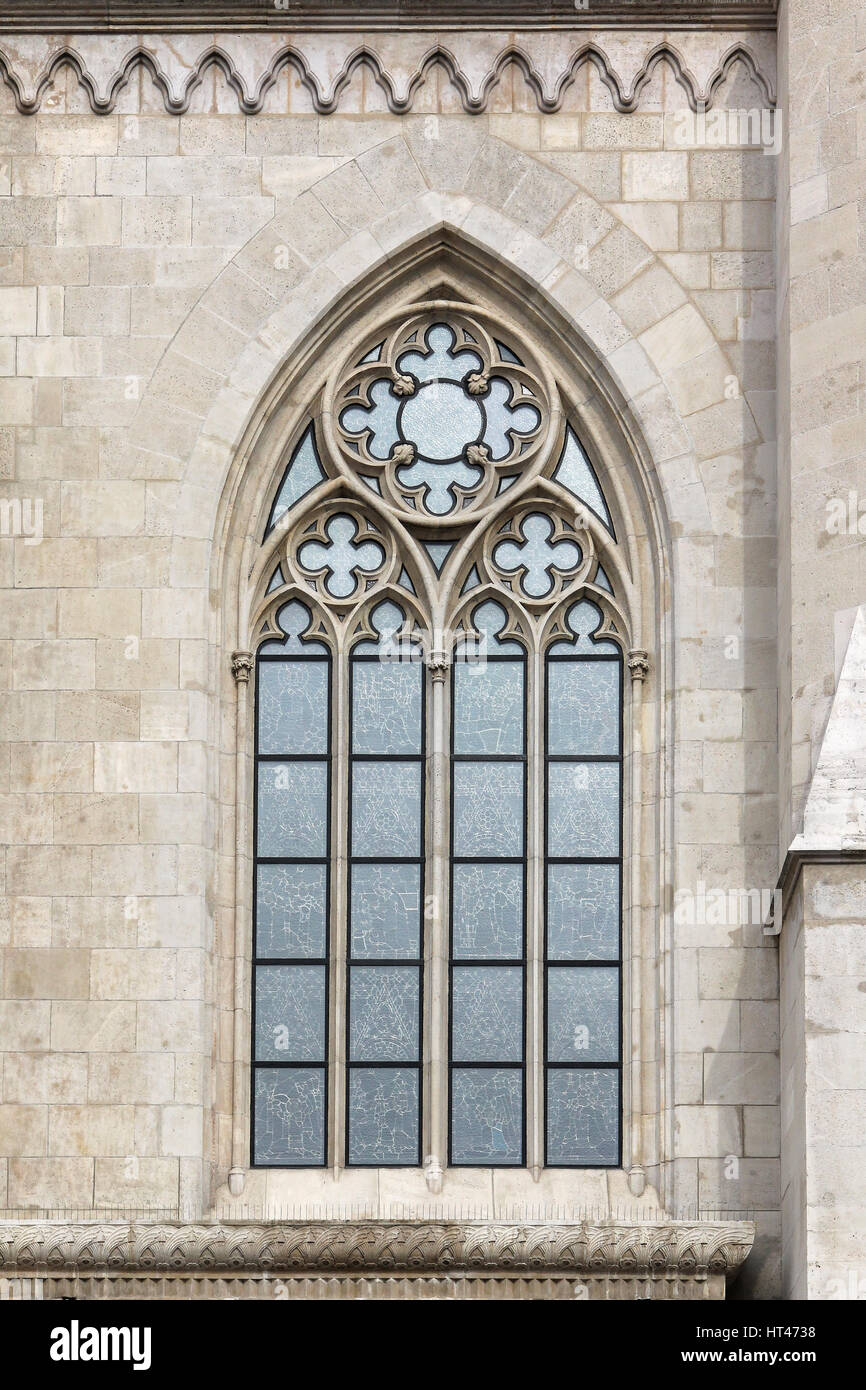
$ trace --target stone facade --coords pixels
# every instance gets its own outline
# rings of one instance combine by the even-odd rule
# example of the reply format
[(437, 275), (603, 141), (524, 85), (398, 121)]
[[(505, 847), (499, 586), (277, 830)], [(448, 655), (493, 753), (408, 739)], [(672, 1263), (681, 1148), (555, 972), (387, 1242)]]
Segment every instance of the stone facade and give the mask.
[[(863, 591), (863, 533), (827, 534), (827, 503), (863, 486), (863, 182), (866, 20), (854, 0), (787, 1), (780, 10), (778, 113), (775, 22), (762, 5), (669, 7), (680, 28), (613, 5), (607, 29), (560, 11), (518, 33), (458, 20), (447, 34), (415, 22), (387, 31), (290, 33), (272, 19), (231, 31), (45, 33), (27, 5), (0, 39), (0, 575), (3, 870), (0, 1134), (0, 1261), (22, 1272), (43, 1266), (21, 1250), (52, 1240), (52, 1217), (92, 1232), (107, 1213), (193, 1222), (342, 1218), (510, 1221), (571, 1221), (670, 1223), (661, 1266), (679, 1270), (696, 1224), (735, 1256), (697, 1258), (715, 1298), (756, 1237), (735, 1288), (739, 1297), (828, 1297), (854, 1264), (865, 1223), (854, 1171), (866, 1139), (856, 1035), (862, 1033), (862, 760), (849, 758), (863, 679), (852, 665), (834, 756), (824, 734)], [(336, 339), (410, 285), (427, 293), (443, 278), (524, 317), (564, 364), (571, 353), (623, 496), (633, 497), (648, 659), (634, 751), (643, 773), (631, 921), (628, 1172), (451, 1170), (433, 1195), (419, 1170), (247, 1170), (249, 904), (246, 895), (249, 710), (232, 654), (252, 648), (244, 588), (262, 506), (278, 482), (279, 442), (304, 404), (302, 382)], [(781, 881), (786, 901), (780, 936), (765, 928), (766, 898)], [(586, 1268), (583, 1255), (541, 1261), (545, 1280)], [(809, 793), (820, 765), (829, 791), (809, 820)], [(194, 1268), (204, 1239), (191, 1224), (184, 1239)]]

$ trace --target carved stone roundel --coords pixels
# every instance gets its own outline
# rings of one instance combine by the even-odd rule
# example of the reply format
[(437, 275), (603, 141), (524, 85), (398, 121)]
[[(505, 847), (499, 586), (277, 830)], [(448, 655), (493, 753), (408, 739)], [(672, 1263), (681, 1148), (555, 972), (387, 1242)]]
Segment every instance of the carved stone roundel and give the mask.
[(515, 351), (516, 333), (481, 311), (445, 301), (404, 310), (340, 365), (326, 389), (323, 424), (334, 456), (342, 472), (361, 481), (407, 520), (422, 521), (431, 528), (451, 527), (469, 513), (477, 520), (518, 473), (522, 479), (541, 471), (555, 441), (556, 388), (546, 368), (529, 355), (523, 341)]

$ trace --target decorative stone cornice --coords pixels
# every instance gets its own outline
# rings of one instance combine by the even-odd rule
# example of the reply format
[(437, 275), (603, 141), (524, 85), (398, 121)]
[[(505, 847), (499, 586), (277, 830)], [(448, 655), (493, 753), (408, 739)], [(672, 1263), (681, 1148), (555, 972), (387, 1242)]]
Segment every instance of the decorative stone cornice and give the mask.
[(290, 25), (313, 31), (346, 30), (362, 25), (365, 29), (410, 30), (435, 23), (445, 28), (569, 28), (623, 25), (629, 28), (683, 26), (775, 27), (776, 0), (591, 0), (591, 4), (576, 0), (71, 0), (58, 20), (58, 6), (46, 6), (43, 0), (5, 0), (0, 5), (0, 25), (27, 31), (55, 31), (125, 32), (159, 29), (169, 32), (225, 28), (239, 30), (265, 31)]
[(0, 1269), (7, 1274), (54, 1276), (72, 1273), (187, 1274), (250, 1273), (347, 1273), (358, 1275), (489, 1273), (647, 1276), (669, 1274), (690, 1278), (733, 1277), (751, 1250), (755, 1231), (752, 1221), (692, 1222), (661, 1221), (626, 1224), (612, 1220), (574, 1224), (549, 1223), (360, 1221), (151, 1223), (134, 1220), (102, 1222), (0, 1222)]
[(309, 92), (315, 110), (324, 116), (338, 110), (342, 94), (360, 66), (371, 70), (394, 115), (409, 112), (430, 69), (438, 64), (445, 70), (468, 114), (483, 113), (506, 68), (513, 63), (522, 71), (542, 113), (557, 112), (581, 67), (593, 64), (617, 111), (627, 114), (638, 109), (642, 92), (660, 63), (667, 63), (683, 86), (683, 98), (693, 110), (711, 108), (717, 91), (734, 65), (742, 62), (769, 105), (775, 104), (773, 37), (767, 34), (693, 31), (659, 37), (653, 34), (524, 30), (498, 33), (436, 31), (393, 34), (347, 32), (321, 37), (311, 33), (217, 33), (205, 39), (189, 33), (183, 39), (141, 32), (127, 36), (21, 34), (5, 32), (0, 39), (0, 73), (22, 115), (38, 112), (60, 69), (71, 68), (96, 114), (110, 114), (133, 75), (142, 67), (160, 91), (166, 112), (182, 115), (210, 69), (217, 68), (236, 95), (240, 111), (246, 114), (260, 113), (283, 68), (293, 68)]

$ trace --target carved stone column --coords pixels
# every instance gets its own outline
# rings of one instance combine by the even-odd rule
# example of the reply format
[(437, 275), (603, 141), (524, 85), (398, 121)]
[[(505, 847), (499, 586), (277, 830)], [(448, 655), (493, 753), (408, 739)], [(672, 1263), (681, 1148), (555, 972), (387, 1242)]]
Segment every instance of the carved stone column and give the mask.
[(247, 1076), (243, 1056), (248, 1013), (248, 953), (246, 948), (249, 937), (245, 929), (249, 913), (249, 832), (247, 770), (248, 762), (248, 687), (255, 663), (253, 653), (237, 650), (231, 656), (231, 669), (236, 685), (236, 785), (235, 789), (236, 821), (235, 870), (232, 1089), (232, 1150), (228, 1186), (233, 1196), (241, 1195), (244, 1188), (247, 1158), (244, 1118), (249, 1111), (246, 1102)]
[(630, 1054), (631, 1109), (630, 1122), (630, 1154), (628, 1174), (629, 1189), (634, 1196), (641, 1196), (646, 1186), (646, 1172), (643, 1138), (643, 1098), (642, 1071), (643, 1066), (642, 1023), (643, 922), (641, 872), (642, 749), (641, 726), (643, 684), (648, 675), (649, 663), (646, 651), (634, 648), (628, 653), (627, 664), (631, 679), (631, 815), (630, 910), (631, 937)]

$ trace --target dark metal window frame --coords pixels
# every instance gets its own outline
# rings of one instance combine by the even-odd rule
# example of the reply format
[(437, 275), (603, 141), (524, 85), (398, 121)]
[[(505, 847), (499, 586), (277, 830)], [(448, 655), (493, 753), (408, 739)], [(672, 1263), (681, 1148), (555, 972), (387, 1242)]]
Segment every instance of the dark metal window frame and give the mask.
[[(329, 650), (323, 653), (257, 653), (254, 710), (253, 851), (253, 943), (251, 969), (251, 1039), (250, 1134), (251, 1168), (319, 1168), (327, 1166), (329, 1141), (329, 1108), (328, 1104), (330, 1017), (330, 962), (331, 948), (330, 915), (332, 859), (331, 832), (333, 759), (333, 696), (334, 662)], [(259, 1061), (256, 1056), (256, 1021), (257, 975), (259, 966), (299, 966), (322, 966), (325, 974), (323, 1061)], [(324, 763), (326, 771), (325, 834), (325, 857), (259, 856), (258, 806), (259, 802), (259, 769), (263, 763)], [(285, 865), (322, 865), (325, 869), (325, 957), (258, 957), (258, 869), (260, 865)], [(256, 1155), (256, 1075), (258, 1070), (321, 1070), (324, 1084), (323, 1122), (323, 1150), (321, 1162), (261, 1161)], [(326, 664), (327, 675), (326, 754), (262, 754), (259, 749), (260, 715), (260, 668), (263, 663), (287, 664), (291, 662)]]
[[(344, 1109), (346, 1167), (367, 1168), (421, 1166), (424, 1080), (423, 1034), (425, 970), (424, 907), (425, 900), (426, 838), (427, 683), (426, 668), (420, 656), (406, 663), (418, 668), (420, 689), (420, 752), (416, 754), (359, 754), (354, 751), (354, 672), (359, 664), (381, 663), (377, 654), (349, 652), (345, 662), (348, 678), (347, 813), (346, 952), (342, 967), (345, 972), (345, 1063), (346, 1079)], [(418, 1015), (417, 1060), (405, 1062), (387, 1061), (368, 1062), (351, 1060), (351, 985), (353, 968), (411, 966), (418, 970)], [(352, 950), (352, 879), (354, 866), (366, 864), (381, 865), (398, 863), (419, 865), (419, 955), (415, 958), (356, 958)], [(415, 1070), (418, 1079), (417, 1152), (415, 1164), (399, 1161), (353, 1162), (351, 1158), (351, 1073), (356, 1070)], [(418, 764), (420, 769), (419, 784), (419, 835), (418, 856), (360, 856), (353, 853), (353, 794), (355, 765), (366, 763)]]
[[(543, 985), (544, 1167), (581, 1169), (616, 1168), (621, 1166), (622, 1145), (623, 1007), (623, 915), (622, 911), (623, 877), (624, 723), (624, 677), (622, 653), (554, 653), (547, 651), (544, 658), (544, 698), (543, 707), (544, 753), (543, 761), (544, 873)], [(618, 953), (616, 959), (551, 961), (548, 955), (548, 920), (549, 866), (554, 865), (572, 866), (583, 864), (615, 864), (618, 868)], [(618, 976), (617, 1009), (618, 1057), (616, 1062), (553, 1062), (549, 1061), (548, 998), (549, 970), (560, 968), (616, 968)], [(617, 1074), (617, 1135), (616, 1158), (608, 1163), (594, 1162), (578, 1163), (549, 1162), (549, 1122), (547, 1077), (551, 1070), (614, 1070)], [(549, 753), (549, 670), (552, 663), (586, 663), (615, 663), (619, 670), (617, 723), (618, 753), (589, 755), (553, 754)], [(550, 856), (549, 851), (549, 770), (555, 764), (577, 765), (600, 764), (618, 765), (617, 841), (619, 850), (617, 856)]]
[[(485, 653), (486, 663), (519, 665), (521, 669), (523, 701), (522, 722), (522, 753), (516, 754), (456, 753), (455, 748), (456, 726), (456, 682), (458, 665), (471, 666), (472, 662), (457, 656), (453, 661), (450, 683), (450, 766), (448, 1030), (448, 1076), (447, 1099), (448, 1162), (450, 1167), (520, 1169), (526, 1165), (527, 1137), (527, 1012), (528, 791), (528, 727), (529, 709), (527, 652), (523, 647), (520, 654), (503, 652)], [(520, 967), (522, 976), (522, 1060), (519, 1064), (511, 1062), (455, 1062), (453, 1056), (454, 1009), (453, 985), (454, 968), (470, 966), (492, 968), (499, 966)], [(454, 956), (454, 868), (456, 864), (513, 864), (522, 867), (522, 916), (521, 931), (522, 953), (519, 958), (467, 958)], [(522, 856), (455, 856), (455, 770), (458, 763), (505, 763), (522, 765), (523, 815), (521, 833)], [(458, 1162), (453, 1159), (453, 1075), (456, 1070), (471, 1071), (487, 1070), (520, 1072), (521, 1081), (521, 1148), (519, 1161), (507, 1164), (475, 1161)]]

